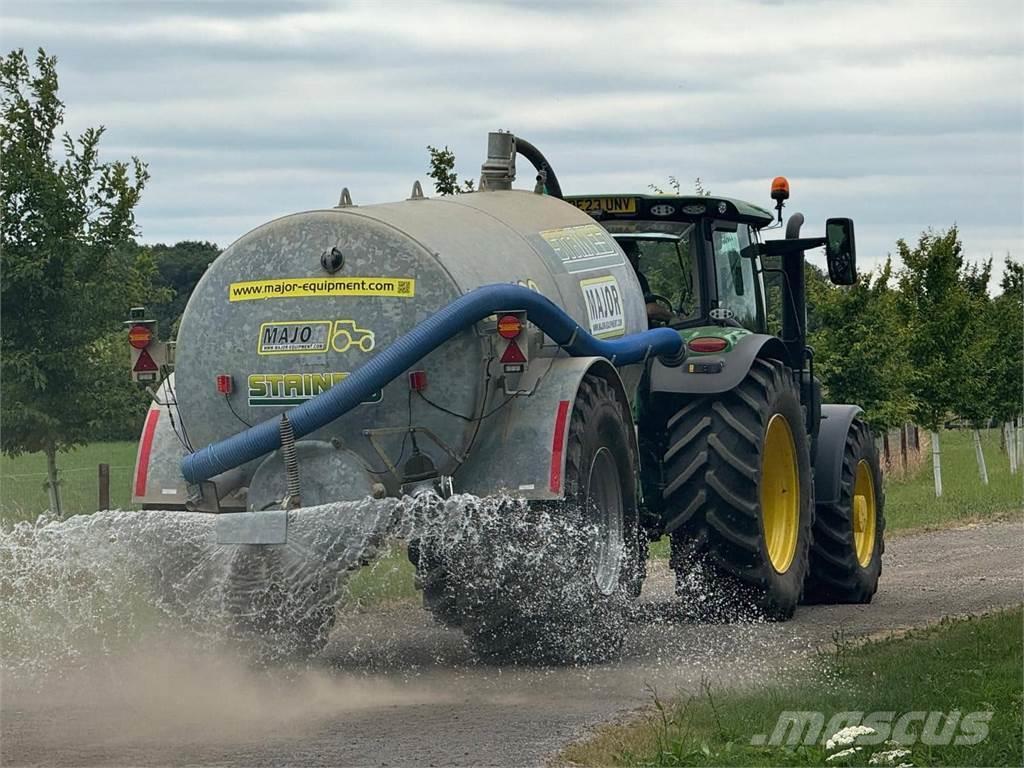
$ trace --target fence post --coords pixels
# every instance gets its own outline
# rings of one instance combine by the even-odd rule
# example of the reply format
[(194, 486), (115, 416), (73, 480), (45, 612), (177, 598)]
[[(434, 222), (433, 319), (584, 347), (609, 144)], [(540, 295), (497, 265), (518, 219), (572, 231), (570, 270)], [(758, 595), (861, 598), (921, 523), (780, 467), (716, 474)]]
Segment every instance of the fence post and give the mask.
[(110, 509), (110, 468), (109, 464), (103, 463), (98, 464), (98, 486), (99, 490), (98, 507), (99, 511)]

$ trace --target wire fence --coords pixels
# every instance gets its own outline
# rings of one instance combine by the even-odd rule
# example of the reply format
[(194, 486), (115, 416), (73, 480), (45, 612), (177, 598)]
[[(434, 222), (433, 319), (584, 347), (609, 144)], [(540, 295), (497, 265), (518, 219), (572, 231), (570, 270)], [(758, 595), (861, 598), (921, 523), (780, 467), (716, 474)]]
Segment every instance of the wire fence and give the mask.
[[(51, 508), (46, 473), (42, 473), (6, 474), (0, 475), (0, 518), (10, 521), (33, 519)], [(98, 466), (63, 469), (58, 471), (58, 479), (64, 516), (91, 513), (100, 509), (100, 471)], [(132, 509), (131, 498), (132, 466), (109, 466), (109, 485), (110, 509)]]

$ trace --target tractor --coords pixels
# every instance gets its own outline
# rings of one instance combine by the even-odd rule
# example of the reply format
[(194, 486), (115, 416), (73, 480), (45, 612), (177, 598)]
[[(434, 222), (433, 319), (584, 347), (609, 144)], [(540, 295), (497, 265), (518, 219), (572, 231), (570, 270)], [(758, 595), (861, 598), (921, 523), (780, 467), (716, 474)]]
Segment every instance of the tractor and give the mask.
[[(141, 307), (128, 320), (134, 378), (152, 388), (154, 399), (142, 432), (133, 487), (135, 503), (151, 511), (184, 510), (213, 516), (215, 544), (231, 553), (223, 604), (238, 626), (310, 655), (322, 647), (333, 624), (340, 577), (368, 562), (386, 537), (406, 537), (425, 604), (440, 622), (463, 629), (480, 653), (528, 658), (608, 656), (620, 646), (644, 578), (649, 541), (669, 535), (679, 594), (691, 598), (696, 574), (717, 605), (778, 620), (790, 617), (800, 601), (869, 602), (878, 585), (884, 530), (882, 480), (874, 440), (858, 406), (825, 404), (805, 335), (804, 251), (824, 246), (831, 280), (844, 285), (856, 280), (853, 222), (830, 218), (823, 237), (800, 238), (801, 215), (790, 216), (783, 240), (761, 238), (781, 216), (789, 185), (780, 177), (772, 187), (777, 213), (729, 198), (630, 194), (564, 197), (554, 170), (536, 146), (507, 132), (491, 133), (478, 192), (428, 199), (417, 182), (407, 201), (358, 207), (346, 188), (336, 207), (284, 216), (240, 237), (213, 262), (190, 297), (174, 344), (161, 343)], [(770, 335), (764, 276), (776, 273), (781, 282), (781, 334)], [(512, 189), (520, 156), (538, 171), (533, 189)], [(483, 528), (453, 543), (436, 533), (473, 518)], [(442, 516), (444, 526), (409, 525)]]

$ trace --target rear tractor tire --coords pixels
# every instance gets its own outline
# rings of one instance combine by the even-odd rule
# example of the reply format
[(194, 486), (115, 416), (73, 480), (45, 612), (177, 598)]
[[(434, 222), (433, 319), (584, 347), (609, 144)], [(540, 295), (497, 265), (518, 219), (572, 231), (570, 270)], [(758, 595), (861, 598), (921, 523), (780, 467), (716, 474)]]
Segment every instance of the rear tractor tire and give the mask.
[(677, 593), (689, 602), (687, 607), (700, 617), (712, 620), (759, 618), (782, 621), (791, 617), (801, 597), (808, 566), (814, 511), (809, 443), (799, 391), (792, 370), (777, 360), (755, 359), (745, 379), (730, 392), (688, 400), (668, 422), (668, 446), (664, 459), (666, 482), (663, 495), (672, 543), (671, 564), (676, 573)]
[(566, 663), (598, 661), (618, 654), (627, 631), (627, 607), (641, 586), (643, 545), (638, 522), (635, 456), (630, 432), (632, 424), (628, 409), (605, 379), (589, 374), (581, 383), (572, 412), (565, 446), (564, 501), (527, 504), (511, 500), (495, 514), (487, 509), (488, 501), (454, 513), (471, 518), (472, 534), (448, 543), (425, 535), (409, 549), (417, 568), (417, 580), (424, 592), (424, 604), (441, 623), (464, 630), (478, 656), (501, 661)]
[(885, 523), (882, 475), (878, 453), (870, 427), (858, 417), (853, 422), (847, 435), (842, 463), (839, 498), (837, 502), (817, 505), (813, 542), (810, 554), (810, 570), (806, 587), (805, 601), (811, 603), (869, 603), (876, 591), (881, 573)]

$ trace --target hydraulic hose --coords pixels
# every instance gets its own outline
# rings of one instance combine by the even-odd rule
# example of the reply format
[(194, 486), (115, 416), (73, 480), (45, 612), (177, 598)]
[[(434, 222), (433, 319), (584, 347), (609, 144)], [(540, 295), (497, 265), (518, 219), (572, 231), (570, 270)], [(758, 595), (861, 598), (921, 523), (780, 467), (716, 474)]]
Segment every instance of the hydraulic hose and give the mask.
[(543, 171), (546, 175), (546, 186), (548, 194), (559, 199), (563, 198), (562, 192), (559, 181), (555, 172), (546, 158), (535, 145), (516, 135), (515, 140), (516, 152), (526, 158), (538, 172)]
[[(681, 363), (684, 355), (683, 340), (677, 332), (668, 328), (658, 328), (614, 340), (599, 340), (585, 330), (561, 308), (535, 291), (517, 285), (497, 284), (480, 287), (461, 296), (402, 336), (335, 386), (287, 412), (296, 439), (300, 439), (335, 420), (362, 402), (453, 336), (490, 315), (504, 310), (526, 311), (530, 321), (573, 356), (597, 356), (606, 358), (617, 366), (639, 362), (655, 355), (671, 366)], [(267, 454), (281, 447), (280, 419), (275, 417), (223, 440), (211, 444), (183, 459), (181, 469), (186, 482), (195, 484)]]

